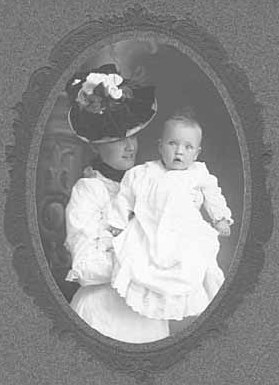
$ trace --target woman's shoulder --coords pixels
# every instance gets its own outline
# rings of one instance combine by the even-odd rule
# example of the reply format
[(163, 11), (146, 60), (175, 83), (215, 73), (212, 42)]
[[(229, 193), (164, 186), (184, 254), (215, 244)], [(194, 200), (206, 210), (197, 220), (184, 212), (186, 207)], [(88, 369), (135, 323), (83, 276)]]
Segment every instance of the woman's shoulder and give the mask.
[(101, 207), (105, 204), (110, 200), (108, 191), (104, 183), (100, 180), (96, 178), (87, 178), (83, 177), (78, 179), (72, 189), (70, 199), (68, 205), (68, 210), (90, 210), (93, 204), (95, 206)]
[(84, 177), (79, 178), (73, 187), (73, 191), (77, 192), (80, 196), (80, 194), (84, 195), (91, 194), (89, 195), (96, 194), (101, 194), (105, 191), (107, 190), (104, 182), (100, 179), (96, 177), (88, 177), (82, 176)]

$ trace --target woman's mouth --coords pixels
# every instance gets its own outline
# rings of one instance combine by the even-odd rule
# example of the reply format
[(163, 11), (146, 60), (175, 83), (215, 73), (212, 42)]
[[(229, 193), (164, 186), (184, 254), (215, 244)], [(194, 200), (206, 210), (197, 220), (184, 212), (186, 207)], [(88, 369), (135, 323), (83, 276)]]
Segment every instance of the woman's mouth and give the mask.
[(130, 154), (128, 155), (122, 156), (123, 159), (130, 160), (134, 160), (135, 156), (135, 154)]

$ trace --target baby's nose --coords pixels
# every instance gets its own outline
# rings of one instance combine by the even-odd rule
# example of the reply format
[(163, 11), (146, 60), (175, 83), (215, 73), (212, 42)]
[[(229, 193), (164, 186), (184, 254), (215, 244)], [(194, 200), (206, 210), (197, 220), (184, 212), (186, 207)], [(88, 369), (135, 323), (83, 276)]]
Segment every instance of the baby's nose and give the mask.
[(176, 154), (183, 154), (184, 152), (184, 146), (182, 145), (177, 145), (176, 148)]

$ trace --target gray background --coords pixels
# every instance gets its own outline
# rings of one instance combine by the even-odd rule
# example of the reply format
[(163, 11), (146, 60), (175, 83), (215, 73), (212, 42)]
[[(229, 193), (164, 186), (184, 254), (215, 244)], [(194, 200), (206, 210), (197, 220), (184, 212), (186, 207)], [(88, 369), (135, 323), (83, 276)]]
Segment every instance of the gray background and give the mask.
[[(189, 16), (217, 38), (226, 50), (232, 62), (236, 62), (246, 73), (257, 99), (264, 107), (263, 113), (266, 129), (263, 134), (266, 142), (271, 142), (274, 156), (272, 164), (268, 168), (268, 186), (272, 195), (275, 226), (271, 239), (266, 247), (266, 262), (257, 288), (253, 294), (248, 295), (229, 321), (229, 330), (225, 335), (205, 341), (202, 348), (190, 353), (190, 366), (182, 361), (166, 372), (157, 376), (156, 384), (277, 384), (279, 380), (279, 368), (278, 357), (279, 347), (278, 296), (279, 292), (277, 255), (278, 251), (278, 199), (276, 195), (278, 188), (278, 99), (279, 95), (278, 78), (278, 11), (276, 2), (268, 1), (170, 1), (142, 1), (147, 8), (156, 13), (177, 15), (178, 17)], [(81, 382), (85, 384), (134, 384), (133, 379), (106, 369), (98, 362), (87, 362), (86, 353), (76, 347), (72, 340), (58, 340), (54, 334), (48, 333), (52, 323), (38, 309), (17, 283), (17, 276), (11, 265), (12, 250), (2, 233), (1, 238), (1, 346), (0, 384), (75, 384)], [(13, 144), (12, 125), (14, 114), (11, 108), (21, 97), (26, 88), (30, 75), (38, 68), (46, 64), (50, 51), (61, 38), (91, 17), (98, 18), (104, 14), (117, 13), (135, 3), (133, 1), (108, 1), (66, 1), (55, 1), (1, 2), (1, 101), (1, 187), (0, 202), (3, 211), (5, 203), (5, 193), (10, 181), (4, 161), (4, 145)]]

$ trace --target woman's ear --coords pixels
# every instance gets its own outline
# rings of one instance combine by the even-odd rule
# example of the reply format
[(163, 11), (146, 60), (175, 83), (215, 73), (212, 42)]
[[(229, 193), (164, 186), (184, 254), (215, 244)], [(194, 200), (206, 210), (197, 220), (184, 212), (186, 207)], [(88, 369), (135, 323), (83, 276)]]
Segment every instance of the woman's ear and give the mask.
[(99, 149), (97, 144), (92, 144), (91, 142), (90, 147), (90, 148), (92, 152), (94, 157), (98, 157), (99, 155)]

